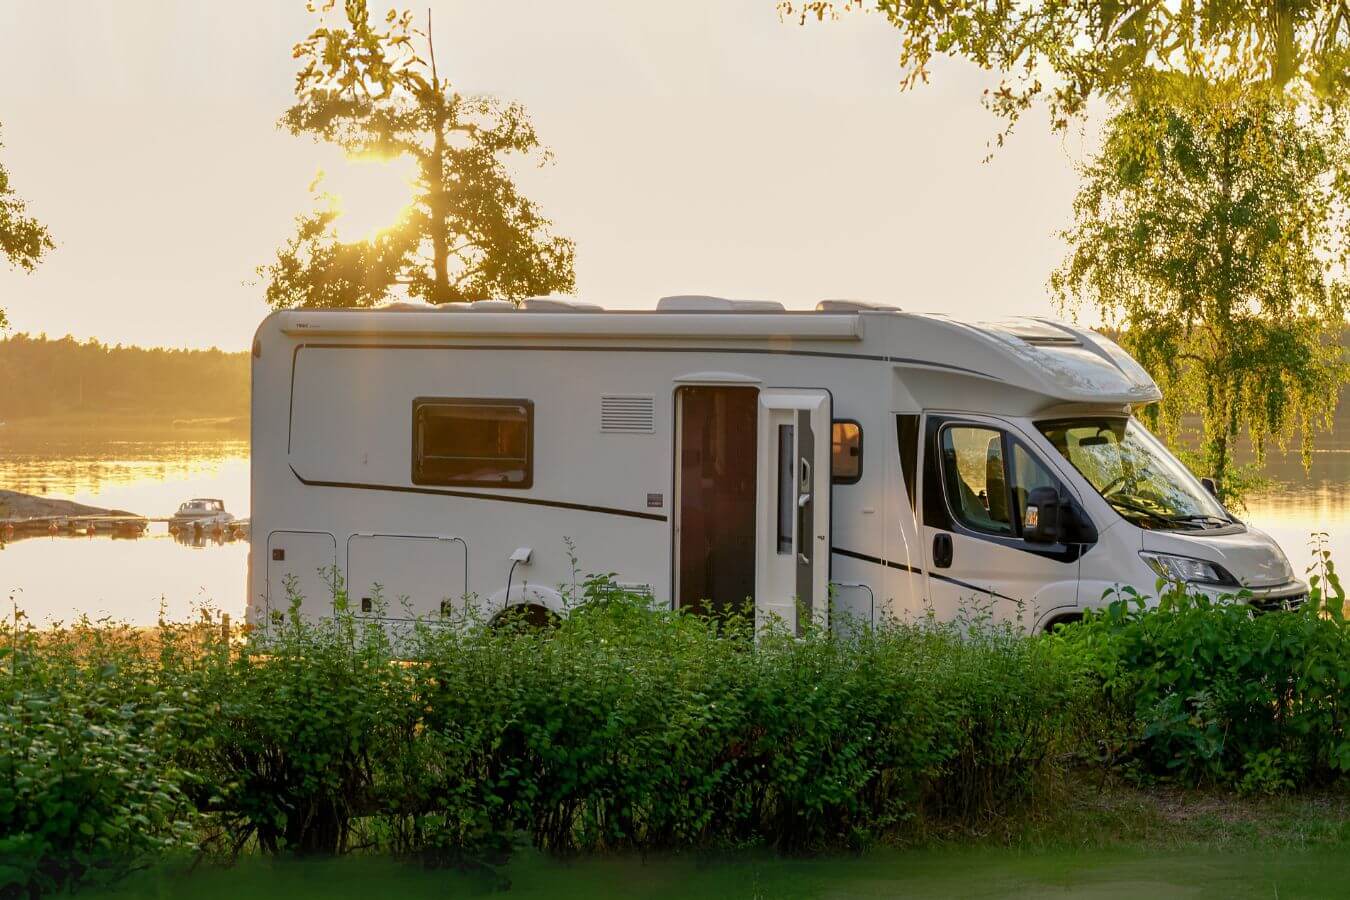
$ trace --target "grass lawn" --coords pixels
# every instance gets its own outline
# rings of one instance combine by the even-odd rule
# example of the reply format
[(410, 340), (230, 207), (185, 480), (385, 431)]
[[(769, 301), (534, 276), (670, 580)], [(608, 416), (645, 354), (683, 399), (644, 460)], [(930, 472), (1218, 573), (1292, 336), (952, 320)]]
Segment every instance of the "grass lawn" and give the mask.
[(137, 874), (115, 887), (80, 893), (91, 900), (193, 897), (202, 900), (370, 900), (374, 898), (443, 898), (484, 896), (504, 890), (509, 898), (631, 898), (725, 897), (729, 898), (1032, 897), (1133, 898), (1281, 898), (1345, 896), (1350, 893), (1350, 797), (1341, 794), (1248, 800), (1231, 795), (1115, 786), (1102, 791), (1080, 784), (1077, 789), (1021, 819), (998, 822), (981, 834), (915, 835), (912, 848), (881, 847), (861, 855), (786, 859), (759, 852), (648, 857), (620, 856), (561, 861), (524, 850), (496, 874), (433, 870), (389, 859), (360, 856), (302, 861), (245, 856), (235, 867), (170, 865)]
[[(1345, 848), (1321, 847), (1308, 849), (1149, 851), (1138, 848), (1024, 851), (991, 848), (909, 851), (883, 850), (856, 857), (785, 860), (762, 856), (590, 859), (567, 864), (523, 853), (501, 873), (510, 883), (506, 896), (525, 898), (635, 897), (644, 898), (723, 897), (729, 898), (1036, 897), (1129, 898), (1279, 898), (1343, 896), (1350, 888), (1350, 855)], [(81, 892), (86, 897), (157, 898), (193, 897), (202, 900), (294, 900), (385, 897), (434, 898), (485, 896), (505, 887), (492, 876), (428, 870), (387, 860), (364, 858), (317, 861), (264, 861), (253, 857), (232, 868), (199, 868), (193, 873), (171, 869), (137, 875), (112, 890)]]

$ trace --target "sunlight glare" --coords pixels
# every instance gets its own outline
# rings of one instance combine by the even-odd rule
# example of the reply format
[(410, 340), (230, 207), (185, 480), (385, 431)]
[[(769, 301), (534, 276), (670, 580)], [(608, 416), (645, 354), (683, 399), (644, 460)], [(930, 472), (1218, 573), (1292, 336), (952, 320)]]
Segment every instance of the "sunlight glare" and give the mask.
[(416, 162), (404, 156), (390, 159), (342, 158), (326, 165), (320, 189), (336, 199), (340, 213), (335, 225), (339, 238), (345, 241), (369, 240), (396, 223), (411, 204), (413, 187), (417, 174)]

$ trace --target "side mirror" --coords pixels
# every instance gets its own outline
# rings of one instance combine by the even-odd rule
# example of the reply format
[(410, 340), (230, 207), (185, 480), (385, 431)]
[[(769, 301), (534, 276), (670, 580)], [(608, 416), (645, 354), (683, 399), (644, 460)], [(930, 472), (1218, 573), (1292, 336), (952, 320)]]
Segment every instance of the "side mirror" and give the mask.
[(1031, 543), (1058, 543), (1061, 538), (1061, 502), (1057, 489), (1051, 485), (1031, 489), (1029, 493), (1025, 511), (1023, 526), (1023, 539)]
[(1216, 481), (1211, 477), (1201, 477), (1200, 481), (1202, 485), (1213, 497), (1218, 498), (1218, 491)]

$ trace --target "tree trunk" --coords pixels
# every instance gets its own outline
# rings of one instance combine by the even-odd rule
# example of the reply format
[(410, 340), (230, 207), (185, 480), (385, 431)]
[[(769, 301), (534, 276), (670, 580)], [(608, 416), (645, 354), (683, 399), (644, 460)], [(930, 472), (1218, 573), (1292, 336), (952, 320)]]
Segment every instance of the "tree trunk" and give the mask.
[(1273, 32), (1274, 56), (1271, 67), (1271, 77), (1276, 85), (1282, 87), (1292, 79), (1295, 73), (1294, 18), (1289, 0), (1277, 0), (1271, 6), (1270, 15)]
[(433, 254), (434, 279), (430, 301), (437, 304), (449, 302), (453, 299), (449, 283), (448, 272), (449, 245), (446, 224), (448, 216), (445, 200), (444, 183), (446, 145), (443, 113), (438, 96), (438, 110), (435, 118), (433, 147), (428, 166), (430, 220), (429, 225)]

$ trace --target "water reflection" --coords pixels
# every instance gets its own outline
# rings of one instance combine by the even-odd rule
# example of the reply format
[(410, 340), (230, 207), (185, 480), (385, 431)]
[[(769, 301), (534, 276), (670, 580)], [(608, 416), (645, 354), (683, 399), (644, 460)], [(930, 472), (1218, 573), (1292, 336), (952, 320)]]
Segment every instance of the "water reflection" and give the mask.
[(1309, 540), (1312, 533), (1325, 533), (1334, 560), (1350, 570), (1350, 449), (1314, 451), (1309, 468), (1305, 471), (1299, 454), (1270, 454), (1262, 472), (1275, 482), (1270, 488), (1251, 497), (1239, 516), (1251, 525), (1268, 533), (1282, 546), (1297, 572), (1305, 572), (1313, 558)]
[(15, 427), (0, 427), (0, 487), (36, 495), (58, 497), (105, 508), (125, 510), (143, 516), (168, 517), (182, 501), (195, 496), (221, 497), (235, 517), (248, 517), (248, 439), (242, 433), (178, 435), (171, 430), (145, 435), (128, 434), (119, 430), (98, 430), (87, 433)]
[[(139, 624), (152, 624), (163, 610), (172, 617), (185, 617), (205, 603), (236, 615), (242, 612), (246, 590), (247, 542), (225, 533), (184, 531), (175, 537), (163, 522), (154, 522), (141, 534), (99, 531), (93, 536), (69, 536), (68, 529), (15, 540), (0, 552), (0, 597), (10, 596), (37, 623), (49, 619), (70, 620), (81, 614), (110, 615)], [(237, 518), (249, 515), (248, 443), (245, 434), (181, 434), (165, 428), (159, 433), (106, 430), (83, 432), (10, 427), (0, 428), (0, 487), (158, 518), (169, 518), (184, 500), (203, 495), (221, 498)]]
[(224, 526), (205, 527), (199, 523), (191, 526), (179, 527), (169, 526), (169, 533), (176, 542), (186, 547), (197, 549), (222, 546), (231, 543), (248, 541), (248, 528), (245, 523), (239, 522)]

